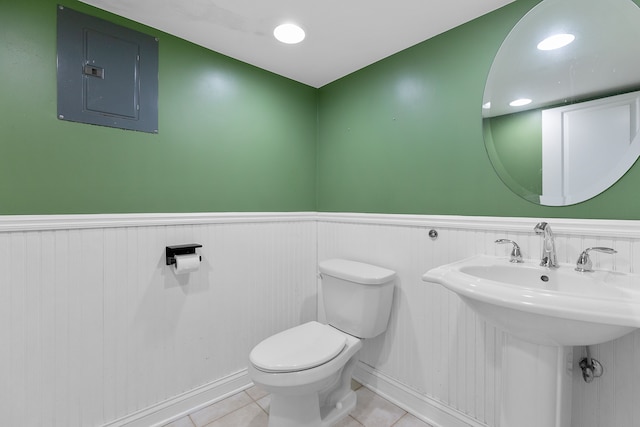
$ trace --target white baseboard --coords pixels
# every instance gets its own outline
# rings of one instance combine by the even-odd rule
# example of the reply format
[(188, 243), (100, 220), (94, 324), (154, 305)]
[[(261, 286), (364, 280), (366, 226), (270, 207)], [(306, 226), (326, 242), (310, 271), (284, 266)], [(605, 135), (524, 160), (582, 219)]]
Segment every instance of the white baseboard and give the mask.
[(354, 374), (354, 379), (381, 396), (420, 419), (435, 427), (489, 427), (482, 423), (435, 400), (421, 394), (387, 376), (369, 365), (359, 362), (356, 367)]
[(170, 399), (106, 424), (101, 427), (157, 427), (165, 425), (186, 415), (239, 392), (253, 385), (246, 369), (243, 370), (216, 381), (204, 385)]

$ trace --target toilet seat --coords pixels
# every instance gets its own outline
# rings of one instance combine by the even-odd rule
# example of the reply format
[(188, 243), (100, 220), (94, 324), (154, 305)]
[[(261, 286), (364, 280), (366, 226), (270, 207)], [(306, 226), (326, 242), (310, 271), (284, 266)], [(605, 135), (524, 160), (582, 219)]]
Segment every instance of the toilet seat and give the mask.
[(258, 369), (265, 372), (294, 372), (309, 369), (323, 364), (336, 357), (344, 348), (347, 342), (347, 335), (332, 327), (315, 321), (311, 321), (302, 325), (283, 331), (264, 340), (253, 349), (250, 355), (250, 362)]

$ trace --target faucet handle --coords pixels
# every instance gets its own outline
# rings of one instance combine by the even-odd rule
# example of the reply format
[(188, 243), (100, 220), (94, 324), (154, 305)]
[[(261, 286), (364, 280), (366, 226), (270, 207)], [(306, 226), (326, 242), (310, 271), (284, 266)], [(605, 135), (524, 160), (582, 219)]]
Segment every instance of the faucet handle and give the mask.
[(596, 251), (611, 254), (617, 253), (617, 251), (611, 248), (603, 247), (591, 247), (593, 248), (588, 248), (583, 251), (579, 256), (576, 266), (575, 270), (581, 272), (592, 272), (592, 262), (589, 255), (589, 251)]
[(495, 241), (495, 243), (500, 244), (507, 244), (509, 243), (513, 245), (513, 247), (510, 256), (510, 262), (515, 263), (522, 263), (523, 261), (521, 250), (517, 243), (514, 241), (507, 239), (499, 239)]

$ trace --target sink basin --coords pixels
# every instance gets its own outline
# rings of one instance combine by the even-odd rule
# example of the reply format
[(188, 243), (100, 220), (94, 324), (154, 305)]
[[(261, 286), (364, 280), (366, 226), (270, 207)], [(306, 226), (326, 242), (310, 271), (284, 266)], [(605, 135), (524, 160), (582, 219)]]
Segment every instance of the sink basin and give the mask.
[(537, 261), (530, 260), (520, 264), (513, 264), (504, 258), (479, 255), (433, 269), (422, 275), (424, 281), (437, 283), (454, 292), (480, 316), (518, 338), (536, 344), (555, 346), (595, 345), (618, 338), (640, 327), (640, 275), (606, 271), (578, 272), (569, 264), (553, 269), (539, 266)]

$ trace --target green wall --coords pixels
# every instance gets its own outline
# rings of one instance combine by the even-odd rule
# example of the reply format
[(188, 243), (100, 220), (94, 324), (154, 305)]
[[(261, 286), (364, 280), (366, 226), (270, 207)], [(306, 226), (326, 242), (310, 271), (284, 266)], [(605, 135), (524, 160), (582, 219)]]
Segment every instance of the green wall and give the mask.
[(483, 119), (483, 136), (487, 153), (496, 172), (502, 180), (510, 189), (528, 200), (538, 203), (542, 192), (542, 110), (536, 109), (510, 114)]
[(155, 135), (63, 121), (56, 119), (56, 3), (45, 0), (4, 1), (0, 21), (0, 214), (243, 211), (313, 211), (316, 207), (315, 195), (317, 115), (317, 90), (207, 50), (182, 40), (71, 0), (62, 1), (62, 5), (159, 37), (159, 134)]
[(321, 88), (319, 98), (318, 185), (318, 211), (334, 211), (456, 215), (640, 219), (640, 198), (636, 196), (640, 181), (640, 168), (637, 164), (613, 187), (591, 200), (569, 207), (542, 207), (527, 201), (511, 192), (499, 179), (490, 162), (483, 141), (481, 107), (485, 81), (495, 55), (502, 41), (521, 17), (537, 4), (539, 0), (518, 0), (496, 11), (415, 46)]
[(501, 181), (493, 169), (484, 146), (480, 107), (486, 78), (494, 56), (511, 27), (540, 0), (518, 0), (505, 7), (399, 53), (317, 90), (72, 0), (61, 0), (63, 5), (160, 37), (159, 134), (155, 135), (62, 121), (56, 119), (56, 5), (46, 0), (4, 1), (0, 22), (0, 214), (259, 211), (331, 211), (455, 215), (640, 219), (640, 198), (635, 196), (640, 180), (638, 164), (610, 189), (593, 199), (570, 207), (541, 207), (516, 196)]

